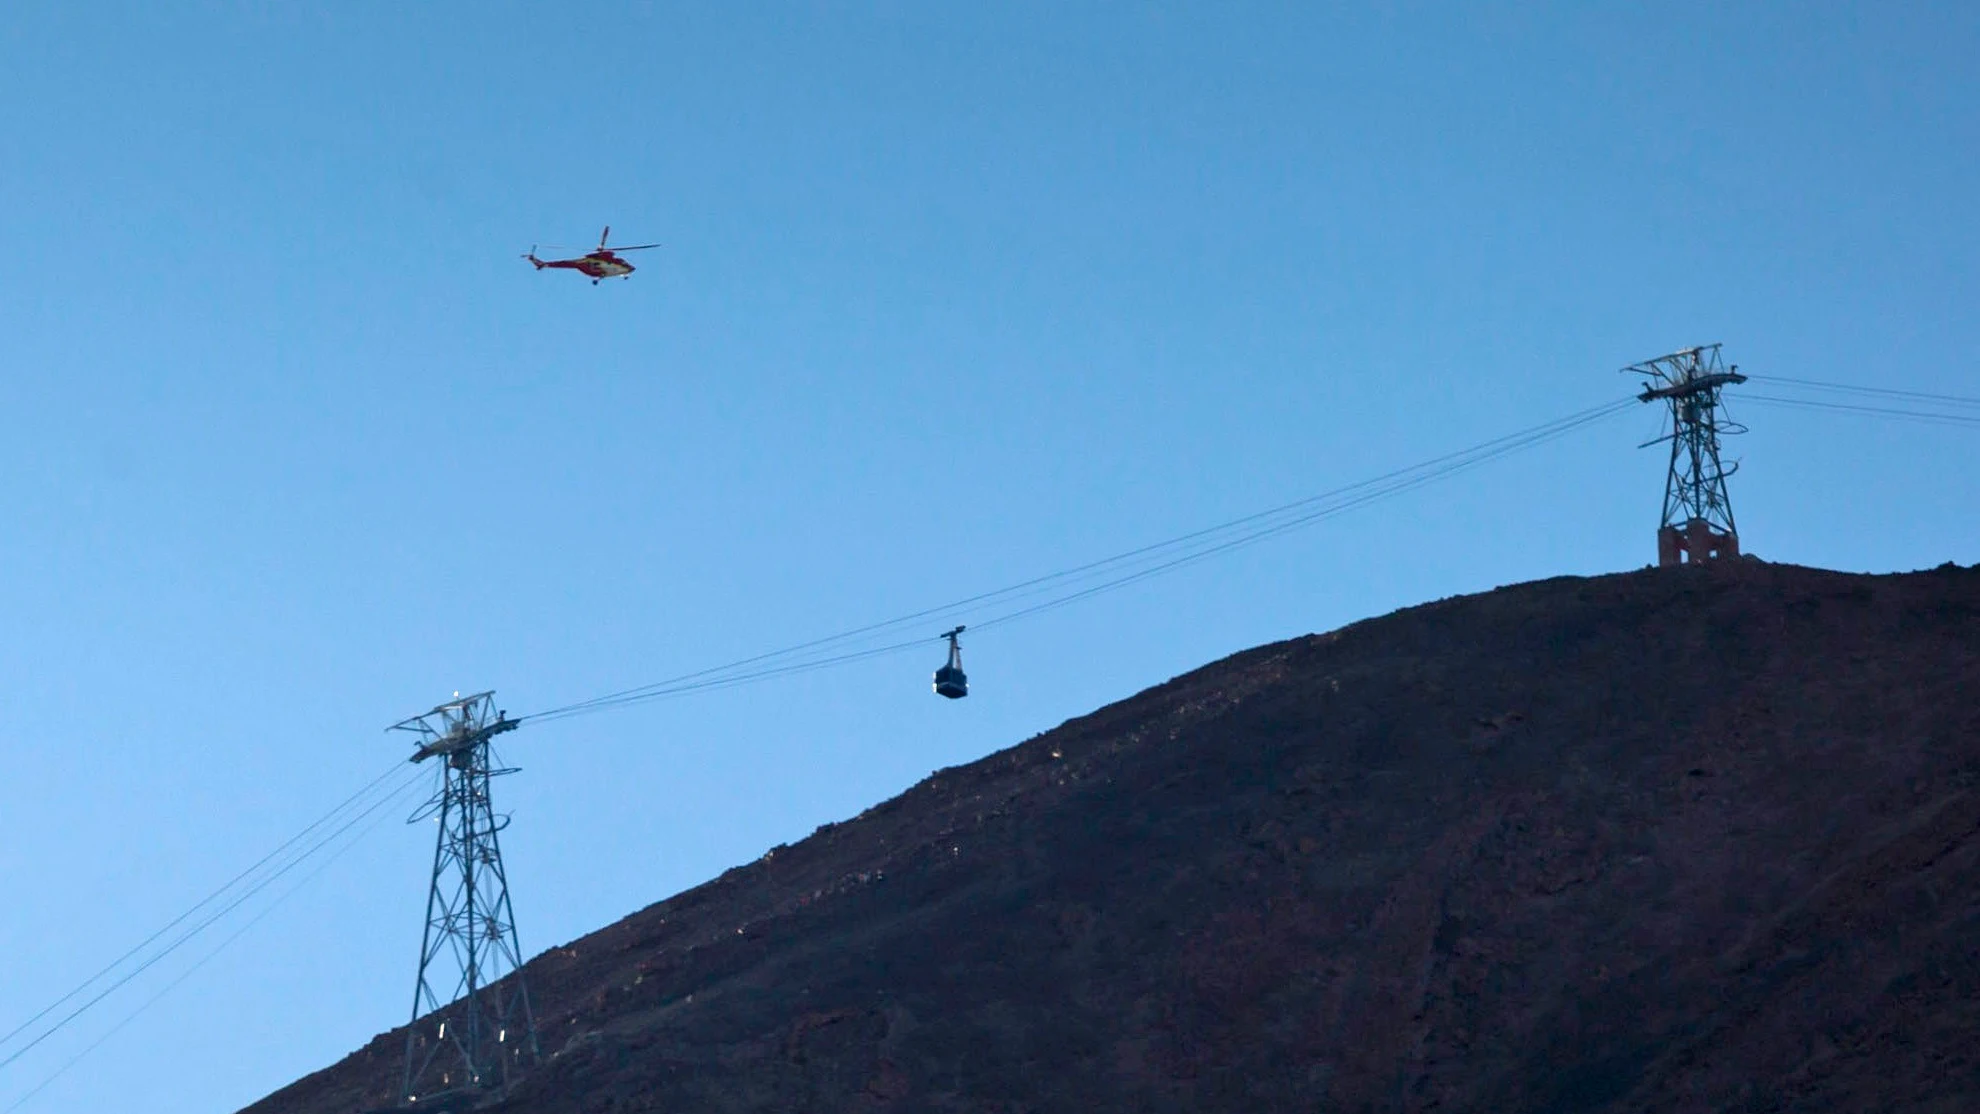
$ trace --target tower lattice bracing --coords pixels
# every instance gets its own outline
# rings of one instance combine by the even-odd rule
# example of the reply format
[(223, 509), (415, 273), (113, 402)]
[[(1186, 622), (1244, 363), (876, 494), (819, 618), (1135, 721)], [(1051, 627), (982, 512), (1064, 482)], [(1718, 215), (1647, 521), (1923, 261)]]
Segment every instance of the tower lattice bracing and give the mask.
[(1671, 450), (1662, 517), (1658, 533), (1659, 564), (1667, 566), (1739, 556), (1739, 542), (1726, 482), (1739, 465), (1721, 462), (1720, 437), (1745, 432), (1745, 428), (1722, 415), (1720, 393), (1725, 386), (1745, 382), (1747, 378), (1722, 363), (1719, 343), (1687, 349), (1625, 368), (1624, 372), (1645, 377), (1642, 402), (1668, 401), (1671, 418), (1670, 431), (1644, 445), (1670, 442)]
[(454, 700), (393, 727), (419, 736), (412, 762), (441, 759), (441, 783), (434, 797), (414, 818), (435, 820), (438, 828), (407, 1050), (401, 1101), (416, 1108), (444, 1095), (503, 1087), (538, 1058), (539, 1050), (529, 999), (520, 970), (522, 960), (498, 838), (509, 818), (494, 811), (489, 789), (493, 778), (516, 771), (500, 767), (490, 741), (519, 724), (494, 709), (492, 692)]

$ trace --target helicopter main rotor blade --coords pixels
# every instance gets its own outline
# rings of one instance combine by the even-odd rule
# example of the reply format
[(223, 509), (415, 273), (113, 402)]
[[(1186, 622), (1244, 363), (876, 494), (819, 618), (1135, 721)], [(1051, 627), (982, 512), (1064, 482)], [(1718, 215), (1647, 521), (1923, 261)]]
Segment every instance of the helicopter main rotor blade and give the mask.
[(615, 247), (608, 249), (617, 252), (636, 250), (643, 250), (663, 246), (657, 242), (652, 244), (640, 245), (621, 247)]
[(610, 227), (607, 224), (602, 231), (598, 250), (605, 250), (606, 244), (609, 238)]

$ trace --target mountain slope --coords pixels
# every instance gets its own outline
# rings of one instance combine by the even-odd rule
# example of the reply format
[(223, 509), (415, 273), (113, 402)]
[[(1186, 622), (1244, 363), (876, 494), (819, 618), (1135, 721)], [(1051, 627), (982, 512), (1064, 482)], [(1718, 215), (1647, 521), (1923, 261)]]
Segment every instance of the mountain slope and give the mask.
[[(973, 764), (941, 772), (888, 803), (538, 958), (527, 969), (548, 1062), (490, 1109), (508, 1114), (613, 1111), (1409, 1111), (1980, 1110), (1980, 570), (1858, 576), (1751, 562), (1541, 582), (1450, 600), (1233, 656)], [(251, 1114), (344, 1114), (389, 1103), (404, 1044), (401, 1030), (248, 1109)]]

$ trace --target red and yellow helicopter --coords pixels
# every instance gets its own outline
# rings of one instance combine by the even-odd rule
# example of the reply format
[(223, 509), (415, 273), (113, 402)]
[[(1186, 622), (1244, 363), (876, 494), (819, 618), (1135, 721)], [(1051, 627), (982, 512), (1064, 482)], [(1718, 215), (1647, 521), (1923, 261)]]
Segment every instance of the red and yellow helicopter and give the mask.
[(537, 257), (534, 246), (524, 257), (539, 270), (547, 268), (572, 269), (590, 277), (594, 285), (604, 278), (627, 277), (636, 269), (631, 263), (621, 258), (617, 253), (659, 247), (658, 243), (652, 244), (616, 247), (607, 247), (610, 229), (608, 224), (604, 229), (597, 249), (579, 258), (555, 260), (544, 260)]

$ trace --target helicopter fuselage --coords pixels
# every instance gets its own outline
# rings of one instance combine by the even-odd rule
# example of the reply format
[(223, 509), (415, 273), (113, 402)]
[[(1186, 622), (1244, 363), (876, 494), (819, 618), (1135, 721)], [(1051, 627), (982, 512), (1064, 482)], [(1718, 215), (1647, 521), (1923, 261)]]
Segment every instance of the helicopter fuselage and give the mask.
[(595, 252), (580, 258), (563, 260), (539, 260), (532, 256), (528, 257), (538, 268), (571, 269), (596, 279), (628, 276), (636, 267), (611, 252)]

